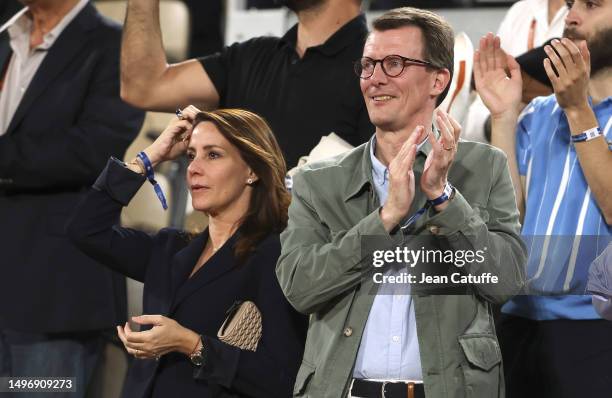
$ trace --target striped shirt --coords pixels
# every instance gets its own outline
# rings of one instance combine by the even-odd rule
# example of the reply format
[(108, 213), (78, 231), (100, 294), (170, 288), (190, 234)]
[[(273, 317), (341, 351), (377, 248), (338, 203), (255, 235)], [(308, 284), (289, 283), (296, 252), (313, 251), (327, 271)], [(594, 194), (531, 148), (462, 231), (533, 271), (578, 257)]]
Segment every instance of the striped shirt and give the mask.
[[(586, 181), (575, 148), (570, 139), (570, 130), (566, 116), (555, 100), (555, 95), (537, 98), (529, 104), (521, 116), (517, 129), (517, 157), (519, 173), (526, 178), (525, 196), (525, 216), (522, 233), (529, 251), (529, 259), (527, 268), (529, 296), (517, 296), (502, 308), (503, 312), (538, 320), (561, 319), (594, 319), (599, 318), (591, 303), (591, 297), (585, 293), (589, 265), (606, 247), (612, 237), (612, 228), (606, 222)], [(593, 107), (600, 127), (608, 141), (612, 140), (612, 96)]]

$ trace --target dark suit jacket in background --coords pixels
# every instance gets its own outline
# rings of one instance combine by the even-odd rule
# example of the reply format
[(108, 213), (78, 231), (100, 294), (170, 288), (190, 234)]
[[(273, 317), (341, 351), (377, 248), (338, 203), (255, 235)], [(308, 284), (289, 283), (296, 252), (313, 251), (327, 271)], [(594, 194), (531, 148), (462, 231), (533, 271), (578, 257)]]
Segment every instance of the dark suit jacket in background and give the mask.
[(6, 22), (24, 6), (16, 0), (0, 0), (0, 27)]
[[(198, 333), (203, 335), (205, 364), (199, 369), (194, 368), (187, 356), (177, 353), (164, 354), (159, 362), (154, 360), (134, 360), (130, 368), (123, 394), (125, 398), (152, 397), (234, 397), (285, 398), (291, 396), (295, 377), (301, 360), (308, 318), (294, 311), (283, 295), (275, 275), (275, 267), (280, 251), (279, 234), (270, 235), (260, 243), (244, 264), (237, 264), (232, 250), (239, 231), (192, 276), (188, 278), (200, 256), (208, 238), (207, 231), (190, 240), (183, 232), (173, 229), (164, 229), (154, 236), (136, 230), (121, 228), (117, 225), (122, 206), (126, 205), (144, 182), (144, 177), (125, 168), (119, 161), (111, 159), (92, 189), (78, 207), (68, 227), (69, 234), (83, 251), (125, 275), (144, 282), (144, 298), (143, 309), (145, 314), (161, 314)], [(262, 338), (255, 352), (239, 350), (216, 339), (217, 332), (226, 317), (226, 313), (234, 301), (252, 300), (262, 312)]]
[[(23, 97), (6, 133), (0, 137), (0, 327), (27, 332), (66, 332), (96, 330), (112, 327), (124, 320), (126, 311), (124, 278), (110, 271), (83, 254), (69, 241), (64, 228), (67, 217), (103, 168), (110, 154), (121, 158), (141, 126), (144, 114), (121, 101), (119, 95), (119, 60), (121, 31), (118, 25), (100, 16), (92, 5), (88, 4), (65, 29), (48, 52)], [(5, 65), (11, 55), (8, 32), (0, 32), (0, 65)]]

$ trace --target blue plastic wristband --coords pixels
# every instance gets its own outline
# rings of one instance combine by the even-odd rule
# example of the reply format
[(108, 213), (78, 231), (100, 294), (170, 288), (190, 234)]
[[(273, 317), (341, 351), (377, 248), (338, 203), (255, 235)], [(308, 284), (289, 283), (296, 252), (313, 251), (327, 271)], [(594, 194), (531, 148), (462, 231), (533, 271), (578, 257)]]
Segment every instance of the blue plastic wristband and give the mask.
[(442, 195), (432, 200), (428, 200), (428, 203), (432, 206), (436, 206), (441, 204), (445, 202), (450, 199), (451, 196), (454, 189), (454, 188), (451, 184), (447, 182), (443, 191)]
[(414, 224), (428, 209), (428, 208), (432, 206), (427, 201), (425, 205), (425, 206), (420, 209), (414, 214), (405, 222), (400, 226), (400, 230), (404, 230), (408, 228)]
[(576, 135), (572, 135), (571, 138), (572, 142), (576, 143), (581, 142), (586, 142), (596, 138), (602, 135), (602, 133), (599, 127), (594, 127)]
[(147, 179), (153, 186), (156, 194), (161, 203), (164, 210), (168, 208), (166, 199), (164, 194), (160, 186), (154, 178), (154, 172), (152, 164), (146, 153), (142, 152), (138, 152), (137, 157), (143, 162), (145, 169), (145, 175)]

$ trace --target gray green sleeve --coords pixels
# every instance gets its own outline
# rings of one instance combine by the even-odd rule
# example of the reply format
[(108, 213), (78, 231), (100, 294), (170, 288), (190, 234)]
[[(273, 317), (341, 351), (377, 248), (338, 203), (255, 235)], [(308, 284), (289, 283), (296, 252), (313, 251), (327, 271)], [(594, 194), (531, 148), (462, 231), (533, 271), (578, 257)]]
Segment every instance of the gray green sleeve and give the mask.
[(493, 181), (488, 203), (478, 206), (473, 206), (468, 203), (461, 192), (457, 190), (454, 198), (443, 212), (437, 213), (430, 208), (427, 224), (438, 227), (438, 238), (452, 250), (484, 250), (486, 260), (482, 263), (474, 262), (458, 269), (460, 273), (476, 275), (489, 272), (499, 278), (498, 284), (484, 285), (475, 285), (476, 291), (491, 302), (504, 303), (523, 288), (525, 281), (525, 267), (527, 256), (526, 249), (520, 235), (519, 213), (516, 206), (514, 191), (505, 154), (494, 150), (492, 158), (491, 177)]

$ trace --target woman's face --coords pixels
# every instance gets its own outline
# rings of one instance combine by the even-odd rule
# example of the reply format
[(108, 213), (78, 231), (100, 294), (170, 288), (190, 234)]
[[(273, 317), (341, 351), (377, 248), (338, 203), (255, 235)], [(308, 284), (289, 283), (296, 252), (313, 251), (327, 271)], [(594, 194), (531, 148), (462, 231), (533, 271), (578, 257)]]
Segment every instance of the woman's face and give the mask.
[(187, 151), (187, 155), (190, 161), (187, 171), (187, 181), (191, 194), (193, 208), (213, 216), (225, 212), (231, 212), (240, 217), (247, 211), (250, 200), (251, 188), (246, 181), (250, 178), (256, 181), (256, 177), (242, 158), (238, 149), (225, 138), (212, 122), (200, 122), (192, 133)]

